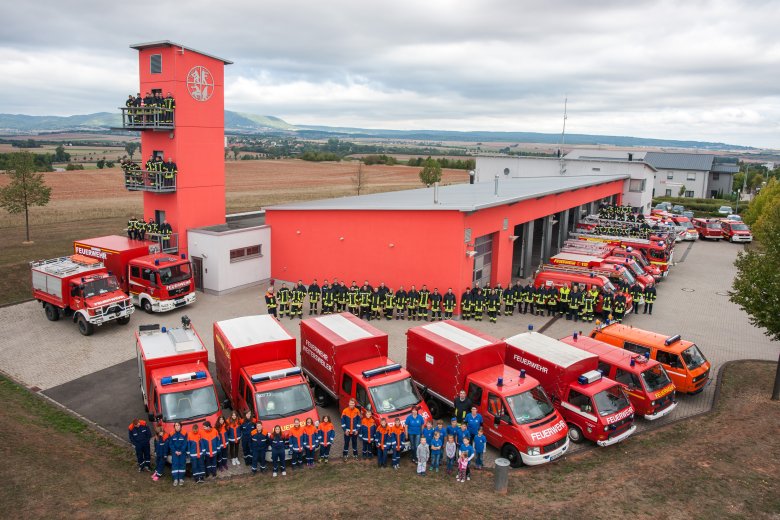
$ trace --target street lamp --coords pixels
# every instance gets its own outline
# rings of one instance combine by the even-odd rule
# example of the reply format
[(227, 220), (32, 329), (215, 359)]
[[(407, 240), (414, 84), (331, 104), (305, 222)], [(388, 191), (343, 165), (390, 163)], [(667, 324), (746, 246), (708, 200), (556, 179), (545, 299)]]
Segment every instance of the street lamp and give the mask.
[(739, 214), (739, 203), (741, 195), (741, 189), (738, 189), (737, 192), (736, 204), (735, 209), (735, 214)]

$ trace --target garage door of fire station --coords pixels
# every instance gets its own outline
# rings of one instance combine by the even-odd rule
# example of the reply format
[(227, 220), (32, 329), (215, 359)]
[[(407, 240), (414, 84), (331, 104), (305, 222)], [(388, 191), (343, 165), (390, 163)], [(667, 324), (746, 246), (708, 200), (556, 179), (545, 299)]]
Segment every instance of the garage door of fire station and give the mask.
[(491, 275), (492, 256), (493, 244), (493, 233), (476, 238), (474, 243), (476, 255), (474, 258), (474, 263), (473, 282), (479, 282), (480, 286), (483, 287), (490, 283)]

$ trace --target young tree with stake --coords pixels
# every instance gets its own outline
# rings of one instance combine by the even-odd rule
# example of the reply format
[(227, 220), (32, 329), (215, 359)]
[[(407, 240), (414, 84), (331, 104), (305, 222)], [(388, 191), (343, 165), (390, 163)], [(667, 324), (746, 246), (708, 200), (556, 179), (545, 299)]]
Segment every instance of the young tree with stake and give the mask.
[(35, 164), (33, 154), (28, 152), (12, 153), (8, 163), (8, 168), (5, 173), (10, 179), (8, 186), (0, 187), (0, 206), (12, 214), (25, 213), (26, 243), (30, 243), (29, 218), (29, 206), (45, 206), (49, 202), (51, 194), (51, 188), (45, 185), (43, 175), (35, 172)]

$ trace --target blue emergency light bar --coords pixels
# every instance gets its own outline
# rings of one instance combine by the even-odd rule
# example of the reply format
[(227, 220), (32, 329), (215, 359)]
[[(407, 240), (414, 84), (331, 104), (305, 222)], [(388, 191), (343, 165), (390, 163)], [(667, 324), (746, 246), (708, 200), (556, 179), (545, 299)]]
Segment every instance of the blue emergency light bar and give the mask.
[(364, 371), (362, 373), (363, 377), (368, 378), (378, 375), (385, 374), (394, 371), (399, 371), (403, 368), (401, 365), (396, 363), (373, 369)]
[(161, 385), (166, 386), (171, 384), (185, 382), (193, 380), (205, 379), (207, 377), (207, 373), (204, 371), (198, 371), (194, 372), (163, 377), (161, 380)]
[(159, 259), (155, 259), (154, 261), (154, 265), (159, 267), (160, 263)]
[(296, 375), (300, 375), (302, 372), (300, 368), (294, 368), (283, 369), (252, 375), (250, 379), (254, 383), (255, 383), (277, 379), (281, 379), (292, 376)]
[(678, 334), (667, 338), (664, 342), (665, 345), (668, 346), (675, 342), (680, 340), (682, 335)]
[(597, 370), (593, 370), (583, 374), (578, 377), (578, 384), (584, 385), (592, 383), (598, 381), (602, 378), (602, 373)]
[(519, 373), (519, 377), (524, 379), (526, 376), (526, 371), (525, 369), (521, 369)]
[(181, 259), (186, 259), (187, 257), (186, 253), (181, 253)]

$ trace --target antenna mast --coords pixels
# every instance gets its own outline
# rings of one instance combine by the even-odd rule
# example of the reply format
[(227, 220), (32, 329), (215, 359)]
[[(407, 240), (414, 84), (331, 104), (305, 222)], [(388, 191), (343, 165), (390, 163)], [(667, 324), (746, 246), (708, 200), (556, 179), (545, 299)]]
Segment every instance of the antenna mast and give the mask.
[(559, 171), (560, 175), (564, 175), (566, 172), (564, 162), (564, 154), (563, 147), (565, 144), (565, 134), (567, 115), (567, 103), (568, 99), (566, 95), (564, 104), (563, 127), (561, 137), (561, 144), (559, 150)]

